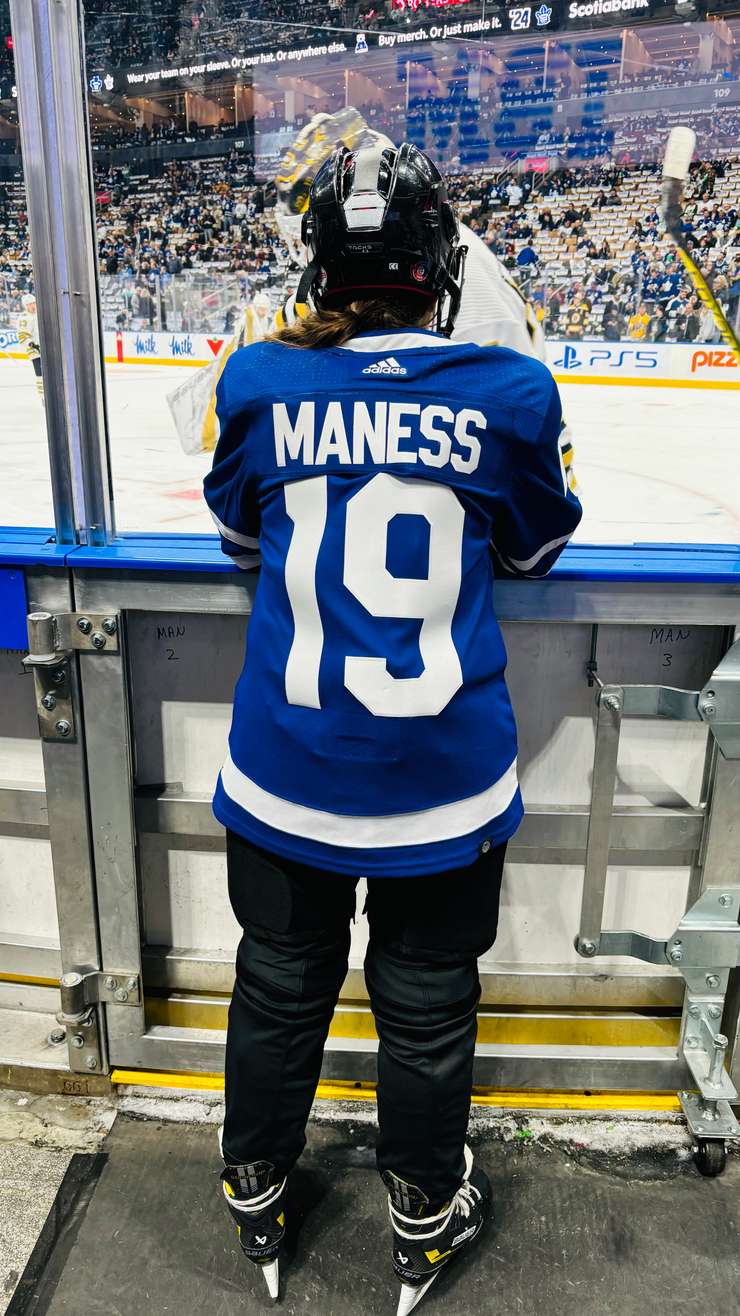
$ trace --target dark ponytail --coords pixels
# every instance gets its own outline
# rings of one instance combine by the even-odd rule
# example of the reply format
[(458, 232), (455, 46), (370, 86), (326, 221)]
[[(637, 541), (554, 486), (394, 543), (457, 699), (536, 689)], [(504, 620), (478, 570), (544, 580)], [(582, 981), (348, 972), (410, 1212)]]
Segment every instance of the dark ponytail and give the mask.
[(316, 309), (269, 335), (269, 341), (276, 341), (297, 347), (311, 349), (341, 346), (355, 336), (371, 330), (384, 329), (394, 330), (417, 328), (426, 323), (429, 316), (429, 298), (411, 293), (398, 293), (393, 299), (380, 297), (356, 302), (336, 309)]

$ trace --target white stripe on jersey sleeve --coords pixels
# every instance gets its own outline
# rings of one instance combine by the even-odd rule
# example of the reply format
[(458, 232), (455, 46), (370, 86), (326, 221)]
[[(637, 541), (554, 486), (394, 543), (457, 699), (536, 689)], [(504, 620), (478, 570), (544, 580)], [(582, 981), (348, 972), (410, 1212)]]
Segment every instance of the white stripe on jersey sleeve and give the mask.
[(242, 772), (228, 755), (221, 771), (221, 782), (228, 797), (258, 820), (280, 831), (326, 844), (355, 849), (380, 848), (433, 843), (465, 836), (485, 826), (503, 814), (513, 801), (518, 787), (516, 758), (501, 777), (486, 790), (472, 797), (425, 810), (376, 817), (340, 815), (294, 803), (266, 791)]
[(568, 543), (572, 536), (572, 533), (552, 540), (545, 544), (526, 560), (517, 560), (499, 553), (502, 561), (505, 566), (509, 565), (517, 571), (525, 574), (531, 572), (536, 565), (550, 552)]
[(248, 570), (261, 566), (261, 554), (258, 552), (245, 554), (240, 552), (238, 546), (221, 536), (220, 545), (222, 553), (230, 560), (241, 569)]
[(229, 528), (222, 523), (212, 510), (211, 515), (214, 522), (221, 535), (226, 539), (243, 547), (254, 549), (259, 549), (259, 539), (241, 534)]
[(242, 570), (249, 570), (261, 566), (261, 558), (260, 554), (256, 554), (240, 556), (232, 556), (228, 554), (231, 560)]

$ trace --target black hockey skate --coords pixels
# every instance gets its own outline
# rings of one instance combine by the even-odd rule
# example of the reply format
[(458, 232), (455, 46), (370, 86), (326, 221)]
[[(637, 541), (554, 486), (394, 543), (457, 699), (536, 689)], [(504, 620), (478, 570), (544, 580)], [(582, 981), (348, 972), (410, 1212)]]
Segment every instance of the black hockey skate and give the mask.
[(261, 1268), (271, 1299), (277, 1300), (279, 1292), (279, 1249), (285, 1234), (285, 1200), (287, 1179), (277, 1180), (274, 1166), (266, 1160), (246, 1165), (226, 1166), (221, 1176), (227, 1205), (236, 1224), (241, 1248), (246, 1257)]
[(447, 1264), (479, 1235), (490, 1209), (491, 1199), (490, 1184), (484, 1172), (473, 1169), (473, 1158), (470, 1149), (465, 1147), (465, 1177), (454, 1198), (435, 1215), (424, 1214), (430, 1200), (416, 1187), (406, 1183), (389, 1171), (382, 1176), (389, 1193), (389, 1211), (394, 1233), (393, 1250), (394, 1269), (402, 1284), (396, 1316), (406, 1316), (413, 1310)]

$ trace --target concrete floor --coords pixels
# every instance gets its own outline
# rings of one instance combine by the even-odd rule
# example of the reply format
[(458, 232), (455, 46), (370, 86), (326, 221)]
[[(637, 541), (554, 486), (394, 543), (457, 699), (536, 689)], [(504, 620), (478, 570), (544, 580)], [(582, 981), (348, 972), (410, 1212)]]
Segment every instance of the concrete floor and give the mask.
[(0, 1089), (0, 1316), (5, 1312), (54, 1203), (73, 1156), (94, 1154), (98, 1151), (116, 1116), (111, 1101), (35, 1095)]
[(22, 1143), (0, 1144), (0, 1313), (4, 1313), (32, 1252), (71, 1159), (72, 1152), (46, 1149)]
[[(471, 1316), (646, 1316), (693, 1316), (700, 1311), (735, 1313), (740, 1307), (740, 1158), (731, 1158), (723, 1177), (705, 1181), (693, 1170), (682, 1131), (662, 1140), (644, 1132), (619, 1139), (622, 1126), (554, 1127), (549, 1135), (539, 1122), (502, 1134), (494, 1122), (475, 1119), (473, 1138), (476, 1156), (492, 1178), (498, 1216), (467, 1263), (450, 1270), (425, 1299), (421, 1311)], [(103, 1316), (140, 1310), (151, 1316), (188, 1316), (207, 1311), (213, 1316), (252, 1316), (272, 1309), (257, 1273), (242, 1258), (220, 1197), (213, 1128), (119, 1116), (104, 1145), (108, 1158), (58, 1278), (33, 1309), (35, 1316)], [(291, 1180), (289, 1215), (295, 1229), (284, 1262), (280, 1309), (287, 1316), (377, 1316), (394, 1313), (398, 1289), (390, 1270), (384, 1195), (373, 1166), (373, 1126), (365, 1119), (311, 1125), (308, 1150)]]

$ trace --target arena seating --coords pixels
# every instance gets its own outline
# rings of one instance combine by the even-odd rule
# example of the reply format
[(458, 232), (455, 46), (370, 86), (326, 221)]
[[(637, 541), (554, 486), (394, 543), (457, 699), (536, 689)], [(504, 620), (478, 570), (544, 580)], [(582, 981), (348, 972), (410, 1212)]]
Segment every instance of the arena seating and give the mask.
[[(535, 303), (548, 331), (554, 335), (693, 341), (713, 336), (714, 328), (702, 313), (670, 246), (661, 235), (656, 211), (659, 183), (656, 165), (556, 169), (547, 174), (516, 175), (504, 169), (457, 171), (451, 178), (451, 192), (463, 216), (499, 256)], [(225, 155), (197, 162), (169, 162), (160, 178), (136, 167), (96, 166), (102, 299), (105, 326), (227, 331), (238, 304), (262, 287), (282, 288), (296, 277), (277, 227), (269, 185), (258, 183), (253, 161), (224, 144)], [(736, 316), (740, 291), (740, 158), (735, 147), (724, 159), (694, 167), (687, 214), (702, 266), (731, 317)], [(30, 255), (21, 181), (0, 182), (0, 321), (7, 323), (20, 310), (22, 293), (31, 287)], [(713, 115), (713, 134), (728, 140), (737, 127), (737, 111), (723, 111)], [(650, 132), (645, 118), (639, 127), (630, 121), (626, 133)]]
[[(460, 201), (460, 211), (510, 268), (518, 273), (528, 295), (539, 303), (549, 331), (571, 337), (602, 336), (605, 307), (612, 301), (620, 329), (613, 336), (669, 340), (690, 340), (713, 335), (713, 325), (702, 317), (691, 287), (676, 260), (672, 244), (661, 235), (658, 219), (659, 172), (655, 167), (630, 170), (569, 171), (568, 185), (563, 188), (563, 175), (554, 174), (539, 182), (522, 202), (513, 207), (505, 203), (505, 181), (500, 181), (492, 209), (470, 198)], [(708, 171), (695, 166), (686, 213), (700, 254), (700, 264), (732, 319), (736, 315), (740, 290), (740, 160), (734, 159)], [(490, 186), (482, 174), (463, 190), (490, 197)], [(632, 320), (643, 304), (648, 315), (647, 326)], [(526, 247), (537, 259), (525, 265), (517, 262)]]

